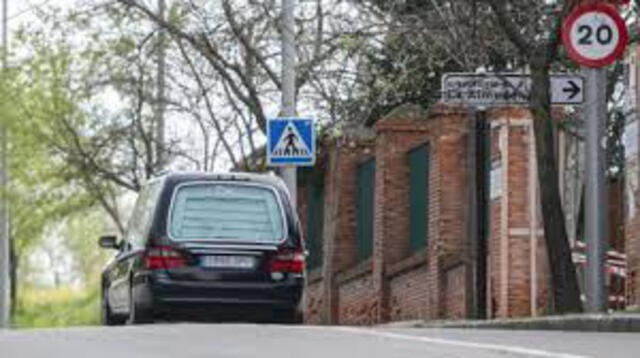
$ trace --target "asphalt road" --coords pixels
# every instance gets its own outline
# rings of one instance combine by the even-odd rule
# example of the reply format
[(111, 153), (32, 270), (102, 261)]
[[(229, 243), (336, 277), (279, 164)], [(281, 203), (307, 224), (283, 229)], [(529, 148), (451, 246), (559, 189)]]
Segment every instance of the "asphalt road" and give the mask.
[(603, 333), (528, 331), (460, 330), (452, 329), (403, 329), (291, 326), (232, 324), (208, 325), (204, 324), (166, 324), (142, 326), (81, 328), (22, 331), (0, 331), (0, 358), (98, 358), (107, 357), (130, 358), (242, 358), (246, 357), (277, 358), (290, 357), (313, 358), (363, 357), (372, 358), (503, 358), (516, 357), (577, 358), (581, 357), (628, 358), (640, 356), (640, 334), (624, 333)]

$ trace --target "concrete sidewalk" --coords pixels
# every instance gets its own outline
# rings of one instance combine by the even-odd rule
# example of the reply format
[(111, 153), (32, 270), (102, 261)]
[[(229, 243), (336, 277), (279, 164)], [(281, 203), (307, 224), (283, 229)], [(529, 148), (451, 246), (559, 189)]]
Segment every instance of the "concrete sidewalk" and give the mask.
[(597, 332), (640, 332), (640, 313), (616, 313), (612, 314), (581, 314), (514, 319), (478, 320), (438, 321), (410, 321), (390, 323), (381, 326), (392, 328), (455, 328), (478, 329), (498, 329), (521, 330), (551, 330), (574, 331)]

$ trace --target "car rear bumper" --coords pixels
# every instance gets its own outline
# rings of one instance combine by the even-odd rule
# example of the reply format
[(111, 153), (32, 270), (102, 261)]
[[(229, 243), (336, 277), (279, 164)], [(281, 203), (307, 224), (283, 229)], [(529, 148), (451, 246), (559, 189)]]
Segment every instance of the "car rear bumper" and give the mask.
[(213, 281), (193, 281), (175, 280), (167, 275), (154, 273), (149, 275), (143, 284), (146, 288), (147, 294), (143, 295), (144, 304), (150, 305), (154, 310), (159, 311), (177, 309), (199, 311), (203, 309), (235, 307), (245, 309), (282, 309), (286, 310), (297, 309), (301, 300), (304, 284), (304, 277), (290, 277), (280, 282), (235, 282)]

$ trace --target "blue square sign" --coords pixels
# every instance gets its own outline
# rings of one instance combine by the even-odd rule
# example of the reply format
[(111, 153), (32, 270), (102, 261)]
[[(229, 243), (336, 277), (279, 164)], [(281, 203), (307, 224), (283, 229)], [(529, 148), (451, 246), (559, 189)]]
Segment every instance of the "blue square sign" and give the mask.
[(267, 164), (273, 166), (312, 166), (315, 162), (315, 131), (312, 118), (275, 118), (268, 120), (267, 133)]

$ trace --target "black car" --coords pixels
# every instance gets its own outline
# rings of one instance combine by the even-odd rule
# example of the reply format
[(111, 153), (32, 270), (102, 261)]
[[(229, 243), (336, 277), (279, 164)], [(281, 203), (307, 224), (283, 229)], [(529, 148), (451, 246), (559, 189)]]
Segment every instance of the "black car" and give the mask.
[(102, 272), (102, 322), (107, 325), (150, 322), (157, 318), (172, 318), (175, 314), (191, 313), (193, 317), (218, 317), (249, 313), (259, 314), (271, 321), (296, 323), (301, 321), (301, 302), (305, 278), (305, 253), (299, 221), (282, 181), (275, 176), (252, 174), (173, 173), (147, 182), (140, 192), (123, 238), (119, 240), (114, 236), (102, 236), (99, 241), (100, 247), (118, 249), (117, 253)]

